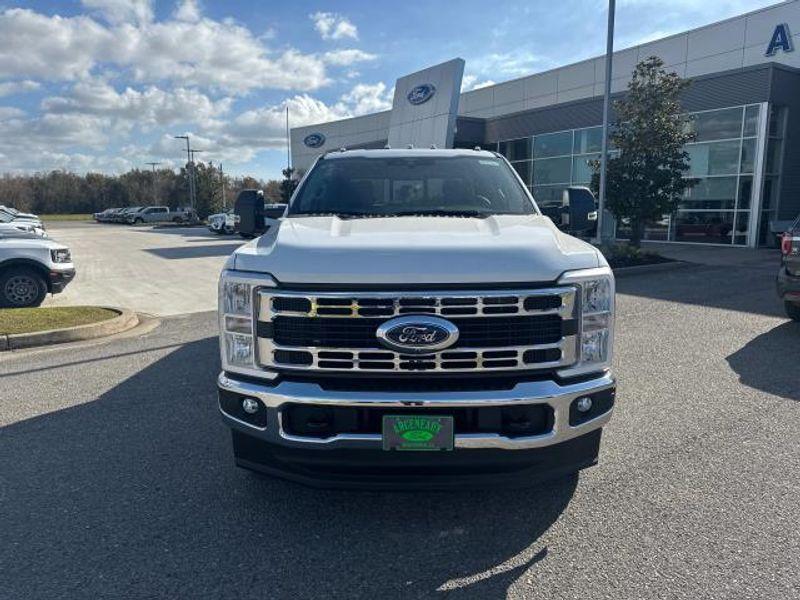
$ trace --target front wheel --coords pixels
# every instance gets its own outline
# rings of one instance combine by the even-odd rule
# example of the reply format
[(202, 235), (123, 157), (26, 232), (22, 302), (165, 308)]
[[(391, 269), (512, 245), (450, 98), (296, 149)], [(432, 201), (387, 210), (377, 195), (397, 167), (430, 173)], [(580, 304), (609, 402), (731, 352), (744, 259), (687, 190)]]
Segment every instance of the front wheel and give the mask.
[(33, 269), (21, 267), (23, 268), (12, 268), (0, 274), (0, 305), (9, 308), (15, 308), (38, 307), (45, 299), (47, 292), (47, 285), (42, 275)]
[(785, 309), (786, 313), (791, 319), (796, 321), (800, 321), (800, 304), (796, 304), (786, 301), (785, 304)]

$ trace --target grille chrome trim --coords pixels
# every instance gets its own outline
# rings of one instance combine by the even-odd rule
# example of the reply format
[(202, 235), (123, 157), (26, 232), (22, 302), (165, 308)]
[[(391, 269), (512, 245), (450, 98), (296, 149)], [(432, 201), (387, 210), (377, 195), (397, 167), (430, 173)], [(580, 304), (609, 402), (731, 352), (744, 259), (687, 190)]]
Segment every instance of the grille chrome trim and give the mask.
[[(457, 316), (461, 318), (507, 315), (536, 315), (557, 314), (566, 318), (574, 313), (575, 287), (552, 287), (535, 289), (467, 292), (462, 291), (402, 292), (323, 292), (319, 293), (276, 290), (262, 290), (260, 294), (259, 315), (272, 315), (266, 321), (277, 315), (323, 318), (328, 317), (376, 318), (381, 317), (389, 318), (411, 314), (437, 315), (445, 318)], [(274, 298), (306, 298), (311, 304), (311, 312), (276, 310), (270, 301)], [(541, 298), (560, 295), (562, 303), (560, 307), (543, 309), (525, 309), (524, 305), (527, 298)], [(385, 306), (368, 305), (362, 306), (362, 299), (389, 301)], [(386, 307), (386, 314), (362, 314), (362, 310)], [(452, 312), (452, 309), (476, 308), (476, 312), (472, 314)], [(492, 312), (499, 308), (516, 308), (515, 312)], [(406, 300), (416, 300), (420, 304), (412, 304)], [(343, 311), (336, 313), (326, 311), (332, 309)], [(338, 303), (348, 299), (352, 302), (344, 304)], [(324, 302), (337, 300), (336, 304)], [(463, 300), (464, 304), (456, 303)]]
[[(383, 318), (387, 320), (400, 316), (416, 315), (481, 319), (485, 321), (500, 317), (558, 315), (564, 320), (580, 318), (577, 303), (577, 287), (566, 286), (532, 289), (486, 291), (362, 292), (300, 292), (275, 289), (260, 289), (255, 320), (269, 323), (277, 316), (318, 318), (335, 317), (340, 319)], [(424, 354), (401, 353), (380, 346), (376, 337), (376, 348), (359, 348), (280, 345), (267, 337), (257, 337), (256, 359), (261, 367), (278, 370), (372, 374), (388, 373), (421, 374), (429, 373), (506, 372), (525, 370), (564, 368), (577, 362), (578, 334), (564, 336), (558, 342), (520, 346), (455, 347)], [(523, 362), (524, 352), (557, 349), (561, 351), (560, 360), (544, 362)], [(274, 298), (307, 300), (311, 309), (307, 312), (275, 309)], [(294, 364), (275, 361), (276, 352), (303, 352), (310, 355), (311, 364)], [(526, 300), (533, 298), (529, 305), (555, 303), (547, 298), (560, 297), (560, 307), (525, 308)], [(451, 314), (445, 311), (452, 308), (475, 308), (475, 314)], [(386, 307), (386, 315), (362, 314), (363, 309), (371, 309), (378, 306)], [(475, 358), (447, 358), (454, 353), (475, 353)], [(334, 308), (334, 314), (319, 314), (319, 308)], [(498, 307), (516, 312), (497, 312)], [(375, 354), (385, 355), (381, 358), (367, 357)], [(299, 304), (283, 301), (283, 305)]]

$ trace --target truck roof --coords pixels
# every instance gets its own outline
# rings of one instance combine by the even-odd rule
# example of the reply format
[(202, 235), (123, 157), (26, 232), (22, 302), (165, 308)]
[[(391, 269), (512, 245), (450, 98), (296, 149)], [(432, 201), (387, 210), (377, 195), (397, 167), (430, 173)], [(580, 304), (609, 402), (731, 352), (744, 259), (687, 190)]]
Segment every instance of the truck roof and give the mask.
[(403, 158), (426, 157), (449, 157), (468, 156), (472, 157), (476, 156), (490, 158), (495, 158), (496, 154), (490, 151), (483, 150), (463, 149), (427, 149), (421, 148), (399, 149), (390, 149), (374, 149), (334, 150), (330, 151), (323, 156), (325, 160), (357, 157), (362, 158)]

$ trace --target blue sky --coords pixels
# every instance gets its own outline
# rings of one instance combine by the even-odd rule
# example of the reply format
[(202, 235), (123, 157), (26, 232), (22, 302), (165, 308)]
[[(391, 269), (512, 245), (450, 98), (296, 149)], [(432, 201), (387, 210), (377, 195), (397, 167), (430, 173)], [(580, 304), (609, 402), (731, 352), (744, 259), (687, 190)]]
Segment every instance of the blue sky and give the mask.
[[(604, 53), (606, 4), (605, 0), (480, 0), (439, 0), (392, 2), (345, 0), (339, 2), (208, 0), (76, 0), (20, 2), (0, 0), (0, 173), (60, 168), (77, 171), (120, 172), (156, 159), (174, 167), (183, 161), (182, 146), (172, 135), (190, 133), (204, 160), (221, 161), (229, 172), (276, 179), (285, 161), (284, 110), (289, 105), (293, 125), (302, 125), (382, 110), (390, 106), (392, 87), (397, 76), (458, 56), (466, 59), (465, 88), (504, 81)], [(689, 29), (774, 3), (768, 0), (617, 0), (616, 48), (622, 48)]]

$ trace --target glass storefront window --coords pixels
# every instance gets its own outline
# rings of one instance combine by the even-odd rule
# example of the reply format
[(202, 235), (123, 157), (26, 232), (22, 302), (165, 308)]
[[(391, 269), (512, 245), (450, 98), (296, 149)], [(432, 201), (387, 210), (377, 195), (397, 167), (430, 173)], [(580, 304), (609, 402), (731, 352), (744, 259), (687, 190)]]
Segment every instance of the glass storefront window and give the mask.
[(573, 158), (572, 175), (572, 183), (576, 183), (587, 184), (591, 182), (592, 177), (594, 170), (591, 165), (592, 161), (600, 160), (600, 154), (589, 154), (591, 155), (577, 156)]
[(500, 142), (498, 151), (510, 161), (524, 160), (531, 158), (531, 138), (521, 138), (523, 139), (512, 140)]
[(689, 175), (696, 177), (711, 175), (736, 174), (739, 170), (741, 140), (731, 140), (733, 141), (715, 142), (687, 145), (686, 150), (689, 155), (690, 166)]
[(602, 127), (593, 127), (591, 128), (575, 130), (573, 149), (572, 154), (578, 154), (594, 153), (602, 151)]
[(752, 191), (753, 177), (751, 176), (740, 176), (739, 181), (739, 191), (737, 207), (740, 210), (744, 209), (746, 210), (750, 208)]
[(518, 162), (511, 163), (513, 168), (517, 171), (522, 179), (526, 185), (530, 185), (531, 169), (531, 161), (524, 161)]
[(700, 179), (695, 186), (688, 190), (680, 204), (678, 209), (734, 209), (736, 202), (737, 176), (719, 177)]
[(743, 133), (743, 137), (756, 136), (757, 134), (759, 108), (757, 105), (753, 105), (745, 107), (745, 117)]
[(696, 137), (694, 141), (699, 142), (725, 139), (740, 138), (742, 129), (742, 107), (702, 112), (689, 115), (687, 119), (690, 131), (694, 131)]
[[(755, 104), (690, 114), (686, 116), (686, 129), (696, 132), (696, 140), (684, 146), (689, 155), (690, 169), (686, 176), (698, 179), (697, 184), (684, 195), (675, 214), (647, 226), (645, 239), (746, 245), (754, 182), (755, 160), (757, 152), (761, 106)], [(589, 185), (594, 174), (589, 162), (599, 159), (602, 142), (602, 127), (596, 126), (541, 135), (498, 143), (498, 150), (509, 159), (525, 181), (529, 183), (537, 203), (544, 208), (561, 206), (563, 190), (570, 184)], [(772, 107), (769, 116), (769, 137), (765, 157), (765, 172), (769, 175), (764, 182), (762, 215), (774, 214), (783, 143), (781, 139), (786, 115), (786, 108)], [(624, 239), (627, 230), (624, 223), (618, 223), (618, 235)], [(609, 152), (609, 158), (619, 155), (618, 149)]]
[(571, 171), (571, 157), (561, 157), (563, 158), (542, 159), (533, 161), (533, 184), (537, 185), (561, 183), (566, 184), (570, 183)]
[(743, 140), (742, 145), (742, 151), (740, 173), (753, 173), (755, 160), (756, 148), (756, 139), (752, 138)]
[(734, 211), (679, 211), (674, 218), (674, 240), (686, 242), (700, 242), (724, 244), (730, 244), (732, 240), (731, 233), (733, 229)]
[(572, 154), (573, 141), (572, 130), (555, 133), (538, 135), (534, 136), (533, 153), (535, 159), (551, 157), (568, 155)]

